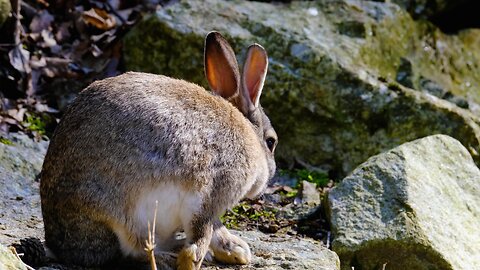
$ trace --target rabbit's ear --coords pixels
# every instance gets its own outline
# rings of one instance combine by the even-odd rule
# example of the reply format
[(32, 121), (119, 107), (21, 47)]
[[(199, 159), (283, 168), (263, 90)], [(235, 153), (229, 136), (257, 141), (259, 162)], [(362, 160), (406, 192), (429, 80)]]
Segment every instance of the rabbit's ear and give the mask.
[(242, 89), (244, 96), (249, 98), (249, 100), (253, 106), (258, 107), (259, 101), (263, 87), (266, 75), (268, 68), (268, 59), (267, 54), (264, 48), (257, 44), (252, 44), (248, 49), (247, 55), (244, 66), (243, 70), (242, 81)]
[(205, 42), (205, 50), (204, 54), (205, 68), (205, 72), (209, 85), (213, 92), (227, 99), (238, 93), (240, 82), (240, 74), (239, 69), (235, 55), (231, 47), (225, 39), (217, 32), (210, 32), (207, 36)]

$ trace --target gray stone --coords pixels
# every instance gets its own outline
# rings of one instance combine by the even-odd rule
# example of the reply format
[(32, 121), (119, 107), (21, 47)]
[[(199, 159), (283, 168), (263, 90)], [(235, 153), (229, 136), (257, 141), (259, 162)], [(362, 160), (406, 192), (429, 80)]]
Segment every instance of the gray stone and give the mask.
[(17, 258), (10, 249), (0, 244), (0, 269), (3, 270), (27, 270), (27, 268), (22, 262), (22, 261)]
[(379, 269), (384, 263), (388, 264), (386, 269), (477, 269), (480, 264), (480, 171), (476, 166), (467, 150), (456, 140), (446, 135), (435, 135), (404, 144), (387, 152), (371, 158), (356, 169), (328, 194), (328, 202), (334, 240), (332, 244), (333, 248), (339, 255), (342, 262), (342, 269)]
[[(261, 102), (279, 134), (279, 143), (276, 153), (277, 160), (285, 167), (299, 161), (330, 170), (331, 175), (344, 176), (369, 157), (411, 140), (438, 133), (447, 134), (456, 138), (470, 150), (476, 162), (480, 164), (480, 105), (480, 75), (480, 53), (479, 30), (464, 31), (457, 36), (446, 36), (427, 22), (413, 20), (408, 13), (393, 3), (349, 0), (331, 1), (293, 1), (288, 4), (261, 3), (252, 1), (184, 0), (165, 7), (143, 21), (129, 33), (125, 41), (125, 57), (127, 69), (157, 73), (185, 79), (207, 87), (203, 71), (203, 38), (208, 31), (217, 30), (224, 34), (239, 54), (244, 56), (246, 47), (254, 42), (264, 45), (269, 54), (270, 65)], [(411, 63), (406, 84), (418, 90), (422, 89), (420, 78), (428, 78), (441, 88), (466, 101), (469, 109), (464, 109), (465, 103), (454, 98), (442, 99), (423, 91), (415, 91), (396, 82), (401, 61)]]
[(40, 172), (43, 161), (48, 145), (47, 141), (37, 142), (34, 141), (24, 134), (13, 133), (5, 137), (0, 142), (0, 244), (8, 245), (15, 241), (25, 237), (36, 237), (43, 238), (43, 225), (40, 207), (39, 184), (37, 177)]
[(302, 181), (301, 195), (302, 199), (302, 203), (305, 204), (312, 206), (316, 206), (320, 205), (320, 192), (316, 189), (316, 184), (308, 182), (309, 181)]

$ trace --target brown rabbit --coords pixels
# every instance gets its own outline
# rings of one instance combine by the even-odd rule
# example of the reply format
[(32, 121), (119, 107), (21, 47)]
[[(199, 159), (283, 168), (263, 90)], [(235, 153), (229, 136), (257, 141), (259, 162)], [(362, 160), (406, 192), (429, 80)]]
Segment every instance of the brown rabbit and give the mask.
[[(259, 102), (268, 66), (268, 59), (264, 49), (256, 44), (249, 46), (242, 77), (233, 51), (225, 39), (217, 32), (207, 34), (205, 45), (205, 72), (213, 94), (199, 86), (185, 81), (158, 75), (131, 72), (115, 77), (95, 82), (81, 92), (65, 114), (52, 139), (44, 162), (41, 178), (41, 195), (46, 244), (62, 262), (86, 266), (108, 265), (121, 259), (146, 260), (144, 244), (148, 234), (147, 222), (154, 220), (155, 201), (158, 201), (156, 229), (156, 258), (161, 262), (166, 260), (164, 254), (182, 245), (176, 260), (177, 269), (199, 269), (209, 248), (217, 260), (227, 263), (246, 264), (252, 259), (249, 247), (242, 239), (229, 233), (219, 220), (221, 214), (244, 197), (253, 198), (262, 192), (275, 171), (274, 152), (277, 142), (277, 136)], [(175, 240), (174, 234), (183, 230), (186, 236), (184, 241)]]

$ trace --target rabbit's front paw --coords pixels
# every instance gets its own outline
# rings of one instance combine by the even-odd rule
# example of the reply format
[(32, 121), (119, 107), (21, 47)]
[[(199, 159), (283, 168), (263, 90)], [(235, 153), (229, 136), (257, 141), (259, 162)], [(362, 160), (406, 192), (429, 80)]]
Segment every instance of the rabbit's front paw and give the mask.
[(177, 269), (180, 270), (196, 270), (198, 262), (196, 252), (197, 254), (197, 245), (193, 244), (189, 246), (182, 249), (177, 258)]
[(249, 247), (247, 243), (239, 237), (229, 233), (226, 229), (220, 230), (215, 232), (210, 245), (213, 252), (213, 255), (216, 260), (223, 263), (232, 264), (248, 264), (251, 260), (251, 252)]

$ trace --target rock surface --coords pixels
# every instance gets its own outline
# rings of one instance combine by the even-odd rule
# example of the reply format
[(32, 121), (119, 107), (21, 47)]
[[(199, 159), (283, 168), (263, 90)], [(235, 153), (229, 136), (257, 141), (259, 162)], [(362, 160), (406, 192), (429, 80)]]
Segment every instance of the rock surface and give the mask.
[[(30, 237), (44, 238), (40, 204), (39, 184), (35, 179), (40, 170), (48, 144), (45, 140), (37, 144), (25, 135), (17, 134), (12, 134), (0, 140), (0, 270), (2, 265), (2, 247), (18, 241), (20, 239)], [(240, 235), (250, 244), (254, 256), (251, 264), (240, 269), (263, 269), (267, 270), (282, 269), (312, 269), (333, 270), (340, 269), (338, 255), (324, 247), (320, 242), (296, 237), (269, 235), (253, 231), (235, 232)], [(212, 264), (205, 268), (210, 270), (217, 269), (239, 269), (238, 267), (222, 266)], [(41, 269), (69, 269), (62, 266), (53, 265)]]
[(27, 270), (26, 266), (6, 247), (0, 244), (0, 269), (3, 270)]
[(7, 245), (23, 237), (43, 237), (43, 224), (41, 216), (39, 188), (39, 182), (35, 180), (40, 172), (44, 156), (48, 147), (48, 143), (44, 141), (37, 143), (24, 134), (11, 134), (0, 141), (0, 244)]
[[(247, 241), (252, 249), (254, 256), (251, 265), (240, 268), (249, 270), (260, 269), (265, 270), (288, 269), (302, 269), (329, 270), (340, 269), (340, 262), (336, 254), (322, 246), (319, 242), (311, 240), (288, 236), (266, 235), (262, 233), (253, 231), (245, 231), (235, 233)], [(206, 270), (221, 269), (229, 270), (238, 269), (238, 267), (232, 267), (218, 268), (217, 266), (205, 267)]]
[(270, 63), (262, 103), (278, 133), (280, 142), (277, 151), (277, 161), (290, 164), (299, 160), (330, 171), (330, 175), (343, 176), (371, 156), (417, 138), (439, 133), (451, 135), (463, 143), (471, 152), (475, 160), (479, 162), (480, 116), (480, 96), (478, 92), (480, 83), (480, 53), (479, 30), (468, 30), (457, 36), (447, 36), (429, 23), (412, 20), (409, 14), (395, 4), (372, 1), (294, 1), (288, 4), (211, 0), (203, 1), (185, 0), (167, 6), (142, 22), (127, 36), (125, 43), (125, 57), (127, 69), (157, 73), (185, 79), (207, 86), (203, 72), (203, 38), (208, 31), (216, 30), (225, 34), (237, 52), (243, 55), (247, 46), (254, 42), (262, 44), (268, 50)]
[(456, 139), (443, 135), (435, 135), (404, 144), (390, 151), (371, 158), (356, 169), (329, 193), (328, 200), (331, 216), (332, 230), (334, 235), (333, 248), (339, 255), (342, 262), (342, 269), (381, 269), (382, 264), (387, 263), (386, 269), (477, 269), (480, 264), (480, 200), (480, 171), (476, 166), (467, 150)]

